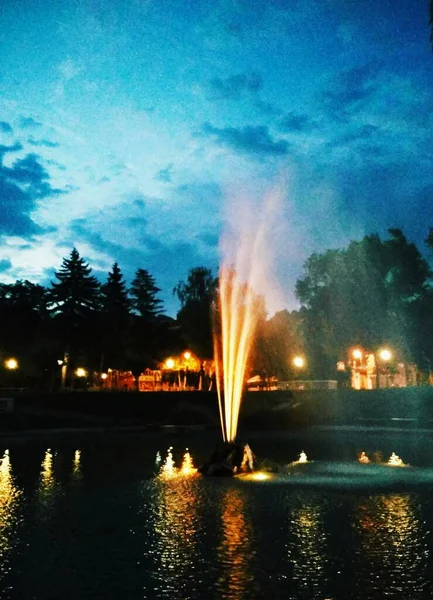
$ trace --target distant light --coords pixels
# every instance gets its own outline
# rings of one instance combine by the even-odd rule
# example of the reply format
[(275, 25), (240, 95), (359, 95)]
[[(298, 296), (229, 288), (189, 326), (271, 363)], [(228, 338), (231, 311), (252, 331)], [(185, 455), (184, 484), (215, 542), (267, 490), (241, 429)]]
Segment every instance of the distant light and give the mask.
[(361, 359), (363, 355), (361, 350), (359, 349), (355, 349), (354, 351), (353, 349), (352, 356), (356, 359)]
[(10, 370), (14, 370), (18, 368), (18, 361), (14, 358), (10, 358), (5, 361), (5, 367)]
[(387, 361), (391, 359), (392, 357), (392, 353), (387, 349), (383, 349), (379, 352), (379, 356), (382, 360)]
[(166, 360), (165, 365), (167, 369), (173, 369), (174, 365), (175, 365), (175, 361), (171, 358), (170, 358)]
[(103, 380), (107, 379), (108, 376), (107, 373), (102, 373), (101, 375), (101, 379), (103, 379)]
[(303, 367), (305, 363), (304, 358), (300, 356), (296, 356), (293, 360), (294, 367), (301, 368)]
[(63, 361), (62, 359), (58, 359), (57, 362), (57, 363), (59, 366), (63, 365)]
[(83, 368), (80, 367), (76, 369), (75, 373), (77, 377), (86, 377), (87, 375), (87, 371)]
[(191, 357), (191, 352), (187, 351), (183, 353), (183, 355), (186, 360), (189, 360)]
[(338, 361), (336, 366), (338, 371), (344, 371), (345, 369), (345, 363), (342, 361)]

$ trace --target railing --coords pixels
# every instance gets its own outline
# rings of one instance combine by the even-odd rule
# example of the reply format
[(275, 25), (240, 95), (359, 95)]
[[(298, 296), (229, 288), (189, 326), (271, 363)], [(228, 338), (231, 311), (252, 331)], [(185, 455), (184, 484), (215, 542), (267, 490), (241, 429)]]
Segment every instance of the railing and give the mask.
[(278, 390), (333, 390), (337, 389), (337, 380), (293, 380), (289, 381), (278, 381)]

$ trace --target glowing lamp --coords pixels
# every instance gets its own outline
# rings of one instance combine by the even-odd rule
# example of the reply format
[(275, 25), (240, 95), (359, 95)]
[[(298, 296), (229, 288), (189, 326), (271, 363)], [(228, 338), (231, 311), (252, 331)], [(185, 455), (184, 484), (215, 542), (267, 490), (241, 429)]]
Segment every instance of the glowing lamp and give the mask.
[(352, 353), (353, 358), (358, 359), (360, 360), (362, 357), (362, 351), (359, 349), (354, 349)]
[(303, 367), (305, 363), (304, 358), (300, 356), (296, 356), (295, 358), (294, 356), (293, 362), (294, 366), (298, 368), (302, 368)]
[(107, 373), (102, 373), (101, 375), (101, 379), (103, 380), (107, 379), (108, 376)]
[(170, 358), (166, 360), (165, 365), (167, 369), (173, 369), (175, 365), (175, 363), (174, 359)]
[(191, 352), (187, 351), (183, 353), (183, 355), (186, 360), (189, 360), (191, 357)]
[(14, 370), (18, 368), (18, 361), (14, 358), (10, 358), (5, 361), (5, 367), (10, 370)]
[(81, 378), (86, 377), (87, 373), (87, 372), (84, 368), (78, 367), (75, 372), (76, 376)]
[(392, 357), (392, 353), (387, 349), (382, 349), (379, 353), (379, 357), (384, 361), (389, 361)]

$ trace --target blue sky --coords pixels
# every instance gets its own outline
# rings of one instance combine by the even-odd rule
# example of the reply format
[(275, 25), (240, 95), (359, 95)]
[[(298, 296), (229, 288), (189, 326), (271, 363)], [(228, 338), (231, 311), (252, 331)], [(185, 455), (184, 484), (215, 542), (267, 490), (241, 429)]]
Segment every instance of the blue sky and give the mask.
[(11, 282), (21, 277), (46, 284), (75, 245), (102, 281), (116, 259), (129, 282), (138, 267), (150, 270), (162, 292), (168, 313), (174, 315), (179, 306), (171, 291), (192, 267), (203, 265), (216, 271), (219, 259), (218, 241), (224, 228), (226, 206), (236, 206), (238, 194), (256, 201), (276, 188), (281, 198), (279, 220), (285, 226), (276, 237), (275, 262), (281, 293), (268, 312), (297, 306), (292, 289), (306, 259), (313, 252), (341, 246), (370, 232), (384, 234), (389, 227), (401, 227), (409, 239), (421, 245), (433, 220), (432, 142), (433, 122), (433, 57), (429, 41), (428, 0), (212, 0), (188, 1), (166, 0), (44, 0), (2, 0), (0, 15), (0, 56), (2, 67), (0, 94), (0, 281)]

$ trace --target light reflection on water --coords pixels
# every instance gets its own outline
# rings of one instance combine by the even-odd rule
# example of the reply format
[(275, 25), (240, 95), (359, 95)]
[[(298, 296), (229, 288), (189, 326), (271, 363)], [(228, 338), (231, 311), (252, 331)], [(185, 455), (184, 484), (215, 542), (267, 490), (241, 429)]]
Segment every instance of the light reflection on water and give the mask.
[(153, 497), (153, 508), (154, 518), (153, 525), (155, 545), (151, 550), (155, 555), (157, 565), (156, 570), (157, 581), (155, 589), (163, 598), (178, 597), (179, 590), (186, 588), (194, 581), (197, 551), (197, 539), (199, 498), (195, 479), (174, 478), (159, 480), (155, 479), (155, 493)]
[[(22, 491), (16, 486), (12, 470), (10, 457), (8, 449), (3, 454), (0, 463), (0, 568), (0, 585), (12, 569), (10, 559), (10, 555), (17, 540), (19, 527), (22, 518), (21, 509)], [(2, 589), (0, 589), (0, 597), (9, 597), (10, 590), (7, 585)]]
[(226, 491), (221, 502), (222, 539), (217, 549), (216, 558), (221, 567), (221, 573), (216, 586), (221, 599), (238, 599), (250, 597), (255, 588), (253, 569), (255, 550), (251, 526), (245, 504), (245, 500), (241, 490), (231, 488)]
[[(152, 475), (155, 451), (149, 452), (149, 474), (143, 473), (143, 459), (131, 468), (134, 456), (124, 447), (108, 466), (106, 452), (82, 452), (74, 448), (67, 451), (46, 449), (29, 468), (27, 461), (14, 463), (15, 453), (5, 453), (0, 463), (0, 598), (115, 598), (119, 597), (182, 600), (208, 599), (239, 600), (273, 597), (294, 600), (360, 600), (386, 597), (412, 600), (433, 597), (430, 523), (433, 506), (430, 490), (374, 492), (374, 484), (369, 491), (296, 488), (296, 483), (278, 475), (263, 481), (232, 479), (207, 479), (199, 476), (163, 478)], [(32, 585), (31, 597), (26, 589), (30, 581)]]
[(289, 562), (293, 567), (292, 575), (293, 591), (310, 598), (324, 598), (323, 594), (326, 583), (325, 564), (327, 554), (326, 539), (321, 511), (322, 507), (314, 499), (310, 502), (293, 508), (290, 514), (290, 535), (287, 550)]
[(427, 562), (430, 551), (427, 545), (425, 532), (420, 519), (417, 494), (400, 493), (402, 494), (377, 495), (367, 498), (358, 505), (357, 522), (360, 539), (358, 553), (361, 559), (363, 583), (376, 592), (382, 589), (384, 581), (387, 581), (388, 593), (401, 593), (403, 597), (413, 600), (424, 598)]

